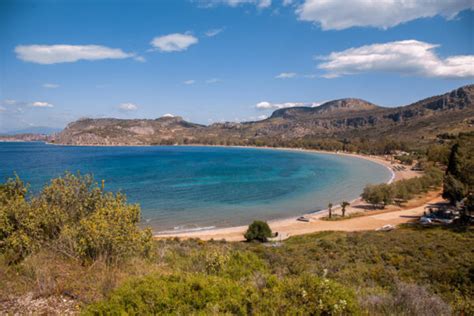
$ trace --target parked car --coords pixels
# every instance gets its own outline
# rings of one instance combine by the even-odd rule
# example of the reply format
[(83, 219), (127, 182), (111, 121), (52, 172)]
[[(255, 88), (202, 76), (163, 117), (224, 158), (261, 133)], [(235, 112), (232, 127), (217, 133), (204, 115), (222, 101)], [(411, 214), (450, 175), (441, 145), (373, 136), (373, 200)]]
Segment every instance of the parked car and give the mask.
[(420, 218), (419, 223), (422, 225), (429, 225), (433, 223), (432, 219), (427, 216), (424, 216)]

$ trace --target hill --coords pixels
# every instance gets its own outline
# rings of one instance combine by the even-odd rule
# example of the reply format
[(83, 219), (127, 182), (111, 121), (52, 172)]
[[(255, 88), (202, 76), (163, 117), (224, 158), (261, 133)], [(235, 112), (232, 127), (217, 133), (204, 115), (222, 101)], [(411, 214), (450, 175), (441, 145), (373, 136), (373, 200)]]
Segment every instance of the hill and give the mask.
[(62, 131), (62, 128), (45, 127), (41, 126), (36, 126), (38, 127), (33, 127), (17, 130), (11, 130), (4, 133), (1, 134), (3, 135), (10, 135), (29, 134), (50, 135)]
[(62, 144), (85, 145), (140, 145), (163, 144), (199, 144), (291, 146), (305, 146), (330, 140), (345, 145), (350, 144), (354, 146), (366, 140), (370, 142), (393, 140), (420, 144), (433, 142), (439, 134), (456, 133), (474, 130), (474, 85), (467, 85), (442, 95), (430, 97), (409, 105), (392, 108), (381, 107), (363, 100), (350, 98), (331, 101), (316, 107), (299, 107), (279, 109), (267, 119), (261, 121), (237, 123), (216, 123), (208, 126), (187, 122), (180, 117), (164, 117), (156, 119), (125, 120), (113, 119), (83, 119), (69, 124), (63, 131), (52, 138), (53, 142)]
[(43, 134), (38, 134), (26, 133), (24, 134), (0, 135), (0, 142), (21, 142), (26, 141), (24, 142), (39, 141), (48, 141), (50, 138), (50, 136)]

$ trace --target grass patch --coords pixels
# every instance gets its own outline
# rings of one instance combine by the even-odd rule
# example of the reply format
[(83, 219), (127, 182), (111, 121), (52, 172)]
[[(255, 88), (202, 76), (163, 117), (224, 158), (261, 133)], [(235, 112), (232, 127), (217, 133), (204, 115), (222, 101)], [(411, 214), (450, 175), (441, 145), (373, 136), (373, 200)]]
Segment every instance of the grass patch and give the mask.
[[(415, 226), (402, 228), (389, 232), (323, 232), (290, 238), (277, 248), (249, 243), (204, 242), (199, 240), (164, 240), (154, 241), (150, 258), (129, 260), (118, 265), (111, 266), (99, 261), (88, 265), (44, 249), (14, 265), (8, 265), (0, 260), (0, 274), (5, 285), (0, 290), (0, 300), (6, 300), (13, 295), (20, 295), (33, 292), (35, 296), (67, 295), (75, 298), (87, 313), (166, 313), (172, 310), (184, 314), (202, 313), (271, 314), (309, 314), (336, 313), (334, 309), (341, 308), (339, 300), (348, 303), (346, 312), (378, 315), (388, 313), (426, 315), (464, 312), (468, 315), (474, 311), (471, 300), (474, 295), (474, 233), (472, 229), (454, 230), (443, 228), (423, 228)], [(322, 298), (325, 305), (321, 310), (312, 303)], [(328, 296), (324, 289), (324, 282), (328, 282), (332, 295)]]

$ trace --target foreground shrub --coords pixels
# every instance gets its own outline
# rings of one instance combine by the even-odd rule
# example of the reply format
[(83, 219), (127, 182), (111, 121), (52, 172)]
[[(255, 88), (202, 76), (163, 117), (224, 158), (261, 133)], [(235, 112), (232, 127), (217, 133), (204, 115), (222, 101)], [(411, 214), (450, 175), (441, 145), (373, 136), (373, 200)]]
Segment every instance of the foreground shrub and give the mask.
[(297, 278), (287, 278), (280, 280), (274, 277), (267, 277), (259, 286), (248, 282), (244, 283), (225, 278), (200, 275), (150, 276), (134, 280), (121, 287), (112, 294), (108, 300), (92, 305), (86, 310), (86, 314), (98, 315), (119, 314), (176, 314), (180, 315), (199, 314), (234, 314), (245, 315), (249, 314), (278, 315), (313, 315), (350, 314), (358, 311), (358, 306), (352, 292), (331, 281), (311, 276), (304, 276)]
[(266, 222), (262, 221), (255, 221), (250, 225), (249, 225), (248, 229), (244, 236), (245, 237), (247, 241), (254, 241), (254, 240), (262, 242), (266, 242), (268, 238), (272, 237), (272, 232), (269, 226)]
[(151, 244), (151, 231), (139, 229), (137, 225), (140, 218), (140, 210), (138, 205), (128, 204), (124, 195), (105, 192), (103, 186), (99, 187), (91, 176), (84, 176), (67, 173), (62, 177), (56, 178), (36, 196), (28, 197), (28, 188), (19, 178), (8, 180), (0, 189), (0, 253), (4, 254), (8, 262), (13, 263), (22, 260), (29, 254), (36, 251), (42, 247), (47, 247), (66, 255), (83, 261), (94, 260), (100, 258), (105, 259), (108, 263), (117, 262), (136, 254), (145, 254), (149, 251)]
[(423, 287), (413, 284), (398, 283), (395, 288), (394, 292), (390, 295), (380, 296), (370, 296), (363, 299), (362, 306), (364, 306), (370, 314), (391, 315), (404, 315), (423, 316), (440, 315), (452, 315), (450, 306), (446, 303), (438, 296), (430, 293)]

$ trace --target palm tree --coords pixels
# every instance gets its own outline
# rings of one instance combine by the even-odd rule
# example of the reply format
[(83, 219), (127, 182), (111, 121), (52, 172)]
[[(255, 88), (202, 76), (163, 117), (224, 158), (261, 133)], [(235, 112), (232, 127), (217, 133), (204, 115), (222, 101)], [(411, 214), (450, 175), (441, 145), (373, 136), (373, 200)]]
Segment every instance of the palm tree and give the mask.
[(346, 208), (346, 207), (350, 205), (350, 203), (346, 201), (343, 201), (341, 204), (342, 210), (342, 214), (343, 218), (345, 216)]
[(332, 208), (333, 204), (331, 203), (328, 204), (329, 218), (332, 218)]

